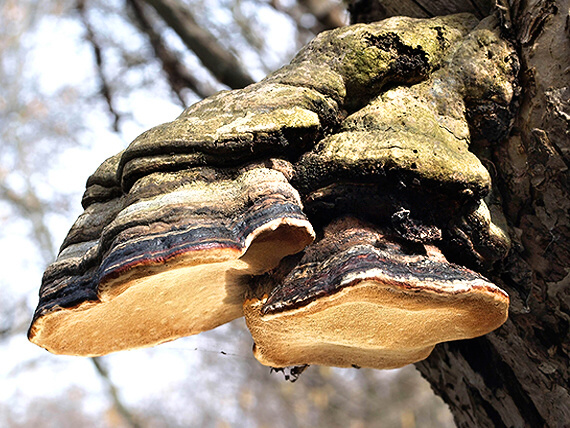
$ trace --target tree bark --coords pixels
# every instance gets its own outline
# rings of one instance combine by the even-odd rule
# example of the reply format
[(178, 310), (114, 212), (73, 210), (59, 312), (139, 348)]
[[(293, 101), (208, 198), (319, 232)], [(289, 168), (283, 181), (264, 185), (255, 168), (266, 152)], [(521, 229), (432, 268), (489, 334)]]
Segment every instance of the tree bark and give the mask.
[(426, 18), (464, 12), (472, 13), (479, 18), (487, 17), (492, 10), (495, 2), (492, 0), (462, 0), (458, 1), (452, 0), (347, 0), (348, 8), (351, 19), (351, 23), (368, 23), (384, 19), (393, 16), (409, 16), (419, 18)]
[[(428, 359), (416, 365), (435, 390), (449, 405), (459, 427), (570, 427), (569, 361), (570, 287), (570, 179), (568, 169), (570, 165), (570, 20), (568, 0), (498, 1), (506, 37), (511, 39), (518, 51), (521, 64), (519, 80), (521, 89), (519, 110), (510, 137), (493, 149), (491, 159), (495, 185), (500, 190), (514, 245), (508, 257), (490, 273), (491, 278), (509, 293), (511, 300), (509, 319), (500, 329), (481, 338), (439, 345)], [(382, 1), (352, 1), (349, 6), (353, 21), (365, 21), (401, 14), (423, 17), (446, 12), (469, 11), (478, 3), (480, 13), (491, 12), (484, 9), (484, 2), (462, 1), (458, 2)]]

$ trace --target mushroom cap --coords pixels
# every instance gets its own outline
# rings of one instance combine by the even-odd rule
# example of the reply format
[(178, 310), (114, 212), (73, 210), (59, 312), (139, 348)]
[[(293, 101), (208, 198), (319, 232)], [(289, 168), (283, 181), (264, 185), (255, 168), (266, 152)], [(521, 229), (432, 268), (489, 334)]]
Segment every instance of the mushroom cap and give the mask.
[[(341, 215), (365, 213), (366, 219), (375, 223), (392, 226), (402, 223), (401, 212), (406, 212), (414, 229), (423, 230), (419, 233), (410, 233), (410, 228), (402, 236), (423, 242), (446, 236), (468, 250), (475, 263), (492, 262), (504, 257), (510, 248), (509, 238), (494, 221), (483, 201), (492, 188), (491, 176), (479, 158), (472, 152), (470, 130), (474, 121), (487, 123), (489, 130), (479, 129), (479, 134), (503, 135), (509, 128), (509, 108), (513, 98), (516, 67), (511, 58), (513, 47), (500, 38), (492, 20), (485, 20), (459, 43), (438, 68), (418, 82), (411, 81), (386, 89), (342, 122), (339, 131), (322, 139), (296, 162), (292, 183), (302, 193), (306, 213), (329, 221)], [(395, 38), (383, 33), (379, 46)], [(494, 111), (494, 116), (483, 119), (479, 116)], [(414, 50), (413, 45), (407, 45), (406, 51)], [(494, 62), (489, 58), (502, 58)], [(398, 33), (399, 41), (404, 33)]]
[(495, 329), (506, 320), (509, 299), (505, 292), (477, 273), (448, 262), (435, 247), (422, 245), (410, 246), (402, 243), (375, 227), (350, 218), (334, 221), (325, 231), (323, 239), (312, 244), (301, 259), (284, 260), (279, 270), (260, 279), (257, 291), (250, 293), (244, 304), (245, 319), (255, 341), (254, 355), (263, 364), (274, 367), (282, 367), (311, 364), (345, 367), (357, 366), (384, 369), (397, 368), (426, 358), (438, 342), (478, 337)]
[(313, 144), (314, 140), (319, 138), (323, 127), (337, 126), (339, 112), (336, 102), (312, 89), (269, 82), (261, 82), (240, 90), (220, 92), (188, 108), (174, 121), (157, 126), (145, 132), (135, 139), (124, 152), (120, 162), (119, 169), (123, 190), (127, 191), (137, 179), (153, 172), (199, 166), (231, 167), (264, 157), (275, 157), (290, 153), (300, 154)]
[(379, 93), (386, 84), (417, 82), (426, 78), (432, 70), (437, 69), (449, 54), (452, 46), (474, 28), (478, 20), (468, 13), (425, 20), (399, 17), (367, 25), (356, 25), (323, 32), (297, 54), (291, 63), (274, 72), (261, 81), (240, 90), (220, 92), (187, 108), (176, 120), (155, 127), (144, 133), (132, 142), (121, 157), (119, 173), (123, 190), (127, 191), (138, 178), (166, 167), (173, 169), (199, 165), (228, 166), (266, 156), (295, 158), (312, 147), (323, 135), (338, 127), (345, 110), (354, 111)]
[[(203, 168), (172, 173), (154, 173), (138, 181), (127, 196), (101, 203), (92, 203), (78, 220), (57, 260), (46, 271), (40, 293), (40, 300), (29, 334), (30, 340), (54, 353), (88, 356), (101, 355), (120, 350), (154, 345), (210, 329), (241, 316), (245, 279), (251, 275), (259, 274), (275, 267), (284, 256), (301, 251), (313, 238), (312, 227), (302, 212), (298, 195), (281, 172), (258, 165), (243, 169), (227, 171)], [(79, 234), (77, 230), (86, 231), (89, 224), (92, 234)]]

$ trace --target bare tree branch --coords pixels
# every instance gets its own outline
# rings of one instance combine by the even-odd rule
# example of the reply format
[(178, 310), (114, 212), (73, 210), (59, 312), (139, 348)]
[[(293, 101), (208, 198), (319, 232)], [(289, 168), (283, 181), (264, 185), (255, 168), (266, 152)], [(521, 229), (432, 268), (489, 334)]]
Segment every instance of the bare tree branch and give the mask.
[(193, 51), (208, 70), (222, 83), (231, 88), (241, 88), (255, 82), (253, 78), (248, 74), (238, 62), (236, 58), (218, 43), (214, 36), (205, 29), (199, 26), (189, 9), (177, 0), (143, 0), (155, 9), (165, 22), (174, 30), (189, 49)]
[(119, 395), (117, 388), (112, 381), (109, 375), (109, 373), (103, 362), (101, 357), (93, 357), (91, 360), (96, 370), (103, 382), (104, 382), (113, 401), (114, 406), (130, 428), (141, 428), (141, 425), (137, 422), (132, 414), (123, 403)]
[(97, 72), (100, 82), (100, 91), (106, 102), (110, 113), (113, 117), (113, 129), (115, 132), (119, 132), (119, 123), (121, 119), (120, 115), (114, 107), (113, 92), (103, 70), (103, 58), (102, 49), (96, 38), (95, 34), (86, 14), (85, 7), (85, 0), (77, 0), (77, 8), (81, 20), (86, 30), (86, 40), (91, 44), (96, 63)]
[(127, 4), (133, 9), (134, 16), (138, 23), (140, 28), (147, 36), (155, 54), (162, 64), (162, 68), (166, 75), (172, 90), (182, 105), (186, 105), (182, 92), (185, 89), (189, 89), (201, 98), (205, 98), (211, 95), (216, 91), (212, 88), (207, 86), (190, 73), (175, 53), (168, 47), (159, 33), (155, 29), (151, 19), (145, 9), (145, 5), (141, 4), (141, 0), (127, 0)]
[(315, 16), (321, 27), (320, 31), (332, 29), (346, 25), (344, 17), (345, 8), (339, 3), (334, 3), (329, 0), (298, 0), (298, 3), (304, 7), (308, 11)]

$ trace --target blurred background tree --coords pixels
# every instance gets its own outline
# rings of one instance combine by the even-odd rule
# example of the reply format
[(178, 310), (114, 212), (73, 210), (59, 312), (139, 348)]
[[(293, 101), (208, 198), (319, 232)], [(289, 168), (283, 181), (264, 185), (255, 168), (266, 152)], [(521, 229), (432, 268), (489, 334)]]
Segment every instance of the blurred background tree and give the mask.
[(450, 412), (412, 366), (396, 371), (382, 371), (310, 367), (294, 384), (256, 362), (251, 353), (251, 339), (242, 320), (210, 332), (147, 350), (134, 351), (94, 359), (54, 356), (28, 343), (25, 334), (35, 306), (42, 271), (56, 256), (57, 246), (80, 211), (80, 200), (86, 178), (105, 158), (123, 149), (138, 133), (177, 116), (183, 108), (222, 89), (245, 87), (289, 61), (298, 49), (321, 31), (349, 23), (344, 4), (336, 0), (43, 0), (3, 0), (0, 5), (0, 259), (3, 267), (0, 279), (0, 427), (186, 427), (190, 426), (281, 427), (454, 427)]

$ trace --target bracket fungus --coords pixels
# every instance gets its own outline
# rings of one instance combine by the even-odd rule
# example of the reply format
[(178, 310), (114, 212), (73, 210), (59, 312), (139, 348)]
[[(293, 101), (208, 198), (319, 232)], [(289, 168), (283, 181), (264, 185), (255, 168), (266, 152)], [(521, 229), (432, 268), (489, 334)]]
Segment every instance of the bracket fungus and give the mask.
[(492, 17), (480, 22), (468, 13), (431, 19), (393, 18), (377, 23), (351, 26), (323, 33), (299, 52), (292, 62), (255, 84), (241, 90), (223, 91), (188, 108), (174, 121), (151, 129), (105, 163), (89, 178), (83, 200), (84, 211), (69, 232), (54, 263), (44, 273), (38, 306), (28, 334), (31, 341), (55, 353), (91, 356), (157, 344), (213, 328), (245, 314), (255, 345), (255, 356), (263, 363), (276, 367), (310, 364), (394, 368), (426, 358), (438, 342), (481, 336), (500, 326), (507, 317), (508, 295), (481, 274), (489, 265), (505, 256), (511, 243), (502, 226), (500, 210), (489, 208), (493, 178), (473, 151), (473, 138), (494, 144), (509, 131), (516, 89), (517, 63), (513, 48), (501, 38)]
[(309, 247), (301, 258), (287, 259), (274, 274), (257, 277), (256, 292), (245, 301), (245, 317), (255, 341), (254, 354), (261, 363), (274, 367), (300, 366), (308, 363), (344, 367), (396, 368), (426, 358), (436, 343), (479, 336), (497, 328), (505, 321), (509, 300), (506, 293), (478, 273), (449, 262), (435, 246), (402, 241), (400, 237), (389, 236), (382, 230), (351, 218), (343, 218), (335, 221), (325, 229), (323, 238)]

